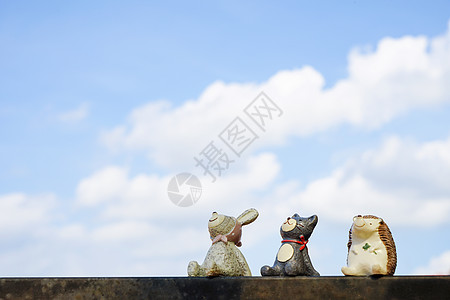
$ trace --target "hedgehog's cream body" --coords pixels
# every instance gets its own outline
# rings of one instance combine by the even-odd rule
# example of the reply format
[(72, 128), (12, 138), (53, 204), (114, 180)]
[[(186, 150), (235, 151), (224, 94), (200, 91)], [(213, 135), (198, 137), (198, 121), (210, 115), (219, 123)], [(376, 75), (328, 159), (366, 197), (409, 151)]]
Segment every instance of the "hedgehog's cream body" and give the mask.
[(371, 275), (376, 273), (385, 274), (387, 273), (387, 256), (386, 249), (384, 245), (376, 232), (367, 237), (363, 236), (359, 238), (357, 229), (352, 236), (352, 245), (348, 254), (347, 262), (348, 266), (347, 271), (348, 274), (344, 273), (346, 275)]
[(355, 216), (352, 227), (351, 226), (348, 247), (347, 266), (341, 269), (344, 275), (362, 276), (373, 275), (393, 275), (396, 267), (396, 254), (395, 245), (389, 229), (382, 219), (371, 215), (367, 216)]

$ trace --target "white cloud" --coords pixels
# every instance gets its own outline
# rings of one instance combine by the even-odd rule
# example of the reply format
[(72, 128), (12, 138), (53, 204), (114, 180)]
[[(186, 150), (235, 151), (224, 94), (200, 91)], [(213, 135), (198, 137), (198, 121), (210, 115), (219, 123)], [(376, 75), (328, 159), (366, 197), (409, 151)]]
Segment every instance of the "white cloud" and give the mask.
[[(162, 176), (139, 174), (131, 177), (127, 169), (115, 166), (109, 166), (98, 171), (85, 179), (81, 180), (77, 188), (77, 203), (82, 206), (92, 207), (105, 204), (101, 214), (104, 218), (117, 220), (132, 219), (164, 218), (168, 215), (179, 214), (187, 210), (177, 207), (168, 199), (167, 186), (172, 176)], [(263, 153), (257, 156), (242, 161), (243, 165), (233, 170), (229, 174), (219, 178), (213, 184), (210, 177), (197, 174), (201, 181), (203, 190), (201, 198), (196, 204), (196, 214), (210, 213), (218, 206), (236, 206), (241, 207), (242, 211), (246, 209), (244, 205), (250, 202), (252, 192), (259, 191), (269, 188), (278, 174), (280, 166), (274, 154)], [(244, 201), (241, 199), (249, 199)]]
[(55, 197), (51, 195), (31, 196), (21, 193), (13, 193), (0, 196), (0, 235), (12, 235), (25, 232), (38, 232), (41, 228), (45, 227), (51, 218), (51, 212), (55, 205)]
[(77, 203), (82, 206), (95, 207), (103, 204), (105, 208), (101, 214), (105, 217), (109, 218), (124, 219), (135, 219), (153, 217), (160, 215), (162, 209), (167, 213), (177, 207), (171, 203), (167, 195), (167, 187), (170, 177), (166, 176), (160, 177), (155, 175), (139, 174), (130, 178), (128, 170), (117, 166), (108, 166), (98, 171), (85, 179), (81, 180), (77, 188)]
[(376, 188), (383, 190), (396, 190), (411, 194), (412, 197), (449, 197), (450, 193), (450, 187), (448, 184), (448, 178), (450, 178), (450, 139), (427, 142), (428, 143), (418, 144), (410, 140), (402, 140), (396, 137), (393, 137), (386, 140), (382, 148), (375, 151), (369, 151), (364, 154), (359, 166), (360, 171), (369, 179), (376, 184)]
[(347, 222), (356, 214), (374, 214), (384, 218), (389, 223), (407, 226), (415, 226), (408, 223), (413, 218), (419, 218), (424, 215), (434, 216), (419, 226), (433, 226), (448, 222), (448, 216), (450, 212), (450, 191), (447, 180), (450, 176), (450, 139), (419, 144), (393, 137), (388, 139), (377, 149), (366, 152), (334, 170), (329, 176), (312, 181), (303, 189), (297, 193), (292, 194), (286, 205), (297, 205), (315, 211), (332, 220)]
[(450, 251), (447, 251), (436, 257), (434, 257), (429, 261), (428, 265), (417, 268), (414, 272), (414, 274), (419, 275), (450, 275)]
[(113, 199), (120, 196), (122, 192), (126, 187), (126, 182), (127, 170), (113, 166), (105, 168), (82, 180), (77, 187), (77, 200), (80, 204), (87, 205), (93, 205)]
[(51, 252), (47, 244), (51, 238), (48, 233), (52, 231), (52, 224), (61, 216), (60, 212), (56, 210), (56, 197), (50, 194), (33, 196), (22, 193), (12, 193), (10, 194), (0, 195), (0, 236), (2, 243), (0, 250), (0, 276), (17, 276), (36, 275), (41, 274), (50, 259), (46, 257), (46, 251)]
[(136, 109), (129, 115), (127, 123), (118, 126), (102, 134), (101, 140), (111, 149), (122, 149), (146, 151), (152, 160), (164, 166), (181, 168), (192, 165), (192, 158), (222, 131), (237, 115), (241, 116), (252, 125), (251, 121), (245, 118), (242, 109), (254, 99), (259, 92), (264, 91), (283, 109), (284, 115), (272, 122), (266, 133), (258, 132), (263, 138), (249, 148), (253, 150), (264, 145), (277, 144), (282, 142), (290, 136), (302, 136), (309, 135), (347, 123), (358, 127), (370, 129), (379, 127), (393, 118), (412, 109), (428, 107), (450, 101), (450, 29), (444, 35), (433, 38), (406, 36), (398, 39), (384, 38), (379, 42), (375, 51), (366, 53), (356, 48), (349, 53), (348, 77), (339, 81), (331, 89), (324, 89), (324, 77), (311, 67), (306, 66), (300, 69), (280, 71), (263, 83), (225, 83), (218, 81), (208, 86), (198, 99), (188, 101), (180, 106), (174, 107), (167, 101), (152, 102)]
[(131, 241), (149, 236), (150, 234), (154, 234), (156, 230), (147, 222), (139, 221), (123, 221), (105, 225), (95, 229), (92, 233), (92, 237), (95, 241), (102, 242), (118, 242), (120, 243), (132, 240)]
[(80, 121), (84, 119), (88, 116), (89, 112), (89, 107), (88, 103), (81, 103), (80, 106), (75, 109), (61, 113), (58, 116), (58, 120), (64, 122), (69, 122), (67, 123)]

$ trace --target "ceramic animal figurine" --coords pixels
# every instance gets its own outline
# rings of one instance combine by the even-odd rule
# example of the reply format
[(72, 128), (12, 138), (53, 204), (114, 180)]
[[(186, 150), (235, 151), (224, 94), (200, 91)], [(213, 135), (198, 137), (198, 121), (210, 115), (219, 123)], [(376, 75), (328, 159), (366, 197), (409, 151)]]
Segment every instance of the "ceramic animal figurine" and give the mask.
[(251, 272), (243, 255), (238, 248), (242, 245), (241, 240), (242, 226), (250, 224), (258, 217), (258, 213), (256, 209), (248, 209), (236, 218), (219, 214), (214, 211), (208, 223), (208, 227), (212, 244), (208, 252), (202, 265), (200, 265), (195, 261), (191, 261), (188, 266), (188, 276), (251, 276)]
[(344, 275), (358, 276), (379, 275), (393, 275), (395, 271), (397, 262), (396, 247), (391, 233), (387, 225), (382, 219), (375, 216), (369, 215), (362, 216), (358, 215), (353, 218), (353, 223), (350, 229), (349, 234), (347, 263), (347, 267), (342, 267), (341, 270)]
[(266, 265), (261, 268), (261, 276), (318, 276), (320, 275), (314, 268), (311, 262), (306, 245), (318, 221), (318, 217), (314, 215), (308, 218), (301, 217), (295, 213), (292, 217), (288, 217), (286, 221), (282, 225), (280, 229), (281, 236), (283, 240), (281, 242), (282, 244), (278, 251), (278, 253), (273, 266), (271, 267)]

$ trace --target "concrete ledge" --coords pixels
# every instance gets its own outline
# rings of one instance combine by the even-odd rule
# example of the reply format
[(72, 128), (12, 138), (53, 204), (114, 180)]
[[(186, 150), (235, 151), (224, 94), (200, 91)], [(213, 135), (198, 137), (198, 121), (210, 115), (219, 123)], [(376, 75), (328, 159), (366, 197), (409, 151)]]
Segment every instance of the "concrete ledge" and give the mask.
[(311, 278), (299, 277), (292, 278), (266, 277), (249, 277), (193, 278), (186, 277), (118, 278), (6, 278), (0, 279), (0, 299), (286, 299), (434, 299), (450, 299), (450, 276), (425, 276), (363, 277), (335, 277)]

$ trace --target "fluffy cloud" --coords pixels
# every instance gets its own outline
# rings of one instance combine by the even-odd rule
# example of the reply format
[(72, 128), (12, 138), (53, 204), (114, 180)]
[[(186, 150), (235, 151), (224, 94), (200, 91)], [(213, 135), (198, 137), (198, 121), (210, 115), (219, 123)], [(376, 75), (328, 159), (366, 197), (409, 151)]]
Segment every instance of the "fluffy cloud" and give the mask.
[[(100, 215), (106, 219), (115, 219), (119, 220), (130, 219), (166, 218), (167, 215), (177, 216), (186, 213), (185, 209), (177, 207), (168, 199), (167, 186), (170, 179), (174, 174), (170, 176), (161, 176), (142, 174), (131, 176), (126, 168), (115, 166), (109, 166), (80, 181), (77, 190), (77, 202), (80, 206), (91, 207), (106, 205)], [(243, 161), (243, 165), (229, 174), (219, 178), (214, 183), (210, 177), (197, 174), (201, 181), (203, 189), (201, 199), (196, 205), (195, 214), (210, 213), (215, 206), (236, 206), (244, 208), (252, 199), (251, 194), (268, 188), (273, 182), (279, 172), (280, 166), (274, 154), (264, 153)], [(244, 201), (241, 199), (249, 199)]]
[(378, 150), (366, 152), (362, 157), (360, 163), (356, 167), (367, 178), (375, 184), (378, 189), (386, 191), (398, 191), (402, 193), (411, 195), (412, 198), (428, 197), (439, 198), (448, 198), (450, 194), (450, 187), (448, 184), (448, 178), (450, 178), (450, 138), (418, 144), (411, 140), (403, 139), (393, 137), (386, 140), (383, 146)]
[(429, 261), (428, 265), (421, 267), (417, 268), (414, 272), (414, 274), (421, 275), (450, 275), (450, 251), (447, 251), (436, 257), (434, 257)]
[(0, 195), (0, 236), (2, 241), (2, 245), (0, 249), (0, 276), (35, 275), (41, 274), (48, 260), (44, 251), (51, 251), (46, 244), (50, 239), (49, 233), (55, 221), (61, 218), (61, 214), (56, 209), (56, 197), (50, 194), (33, 196), (23, 193), (11, 193), (13, 194)]
[(82, 180), (77, 187), (77, 194), (78, 202), (84, 205), (94, 205), (110, 200), (115, 197), (119, 197), (122, 192), (125, 188), (125, 184), (127, 174), (126, 170), (114, 166), (102, 169), (89, 177)]
[(20, 233), (27, 233), (36, 232), (45, 227), (52, 218), (51, 213), (55, 205), (55, 196), (51, 195), (31, 196), (21, 193), (13, 193), (0, 196), (0, 233), (2, 236), (9, 235), (14, 235)]
[(297, 193), (291, 193), (290, 200), (287, 205), (292, 205), (296, 204), (317, 212), (326, 217), (338, 221), (347, 221), (357, 214), (374, 214), (384, 217), (388, 223), (410, 226), (409, 221), (424, 215), (431, 216), (425, 223), (421, 221), (420, 226), (433, 226), (447, 222), (450, 211), (450, 191), (447, 180), (450, 176), (450, 139), (419, 144), (395, 137), (387, 139), (378, 149), (368, 151), (331, 172), (329, 176), (310, 182), (306, 187)]
[(378, 44), (375, 51), (365, 52), (359, 49), (352, 50), (349, 56), (348, 69), (348, 77), (339, 81), (331, 89), (324, 89), (324, 77), (311, 67), (306, 66), (297, 70), (280, 71), (266, 81), (259, 84), (249, 83), (226, 83), (218, 81), (208, 86), (198, 99), (188, 101), (181, 106), (175, 107), (166, 101), (152, 102), (136, 109), (128, 116), (128, 122), (102, 134), (102, 141), (111, 149), (141, 150), (147, 152), (152, 160), (166, 167), (184, 167), (192, 164), (192, 158), (227, 126), (235, 116), (243, 116), (243, 110), (261, 91), (265, 91), (284, 111), (283, 116), (272, 123), (262, 139), (252, 148), (281, 143), (289, 136), (301, 136), (310, 135), (345, 123), (364, 128), (376, 128), (408, 110), (433, 106), (448, 101), (450, 94), (450, 29), (443, 35), (430, 39), (424, 36), (395, 38), (384, 38)]

